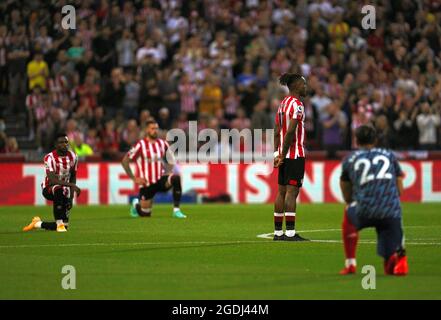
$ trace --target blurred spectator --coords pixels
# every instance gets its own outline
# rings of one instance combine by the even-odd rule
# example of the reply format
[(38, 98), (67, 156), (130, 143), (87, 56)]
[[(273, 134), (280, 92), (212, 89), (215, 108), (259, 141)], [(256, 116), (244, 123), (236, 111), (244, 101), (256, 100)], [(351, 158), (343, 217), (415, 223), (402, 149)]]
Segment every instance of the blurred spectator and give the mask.
[(167, 131), (171, 129), (172, 120), (170, 116), (170, 112), (169, 109), (164, 107), (159, 110), (158, 115), (157, 121), (160, 129)]
[(165, 68), (159, 73), (160, 77), (158, 82), (159, 92), (163, 100), (164, 104), (163, 104), (170, 112), (170, 118), (175, 118), (180, 110), (180, 102), (178, 94), (178, 82), (176, 73), (172, 73), (171, 68)]
[(377, 147), (382, 148), (391, 148), (393, 141), (392, 131), (391, 130), (386, 116), (384, 115), (379, 115), (375, 120), (375, 126), (377, 133)]
[(115, 120), (108, 120), (105, 124), (104, 130), (100, 133), (100, 144), (99, 149), (101, 150), (103, 158), (109, 160), (114, 160), (118, 157), (120, 140), (119, 135), (115, 127)]
[(92, 151), (98, 152), (99, 150), (99, 148), (100, 140), (98, 136), (98, 132), (96, 128), (89, 128), (85, 138), (85, 143), (91, 147)]
[(20, 152), (17, 140), (15, 137), (9, 137), (7, 140), (5, 150), (5, 152), (10, 154), (13, 153), (20, 153)]
[(422, 113), (417, 116), (416, 120), (419, 131), (419, 142), (421, 150), (432, 150), (436, 149), (437, 141), (437, 129), (440, 125), (441, 121), (439, 112), (436, 112), (435, 108), (431, 108), (428, 102), (423, 103), (421, 107)]
[(254, 111), (251, 118), (251, 129), (268, 129), (272, 128), (272, 125), (273, 121), (269, 116), (268, 112), (267, 111), (268, 107), (268, 103), (266, 100), (262, 100), (258, 102), (254, 108)]
[(13, 33), (10, 38), (10, 43), (7, 49), (8, 68), (9, 76), (10, 109), (15, 111), (18, 107), (17, 100), (20, 96), (24, 96), (26, 92), (26, 66), (27, 60), (30, 54), (29, 49), (28, 42), (26, 36), (23, 34)]
[(106, 117), (111, 118), (115, 117), (118, 112), (123, 112), (123, 104), (126, 93), (125, 88), (125, 79), (121, 69), (117, 68), (112, 70), (110, 79), (105, 86), (102, 98), (102, 105), (103, 105)]
[(186, 74), (184, 74), (181, 79), (179, 84), (178, 89), (180, 96), (180, 111), (184, 113), (188, 114), (188, 120), (196, 120), (197, 116), (196, 112), (197, 86), (191, 82), (190, 77)]
[(325, 93), (322, 85), (319, 85), (316, 90), (315, 94), (314, 95), (311, 99), (311, 103), (313, 104), (315, 109), (317, 110), (320, 120), (324, 119), (328, 116), (328, 112), (327, 107), (332, 101)]
[(111, 39), (111, 30), (109, 26), (104, 26), (101, 30), (98, 35), (93, 42), (93, 51), (95, 55), (95, 59), (97, 63), (97, 66), (102, 75), (109, 75), (112, 69), (115, 52), (113, 39)]
[(129, 119), (131, 120), (128, 120), (126, 126), (123, 130), (121, 134), (121, 139), (120, 146), (119, 148), (121, 152), (126, 152), (139, 140), (140, 136), (140, 132), (138, 126), (137, 121), (133, 119)]
[(121, 67), (130, 67), (134, 66), (136, 62), (135, 59), (135, 51), (137, 47), (136, 43), (133, 39), (133, 35), (129, 29), (125, 29), (123, 32), (123, 35), (121, 39), (117, 41), (116, 45), (116, 49), (118, 54), (118, 65)]
[(342, 148), (343, 142), (343, 137), (345, 136), (347, 125), (347, 118), (345, 114), (340, 110), (339, 106), (335, 103), (330, 103), (326, 108), (327, 110), (325, 118), (322, 118), (323, 134), (323, 145), (325, 149), (328, 153), (328, 158), (336, 158), (336, 152)]
[(239, 108), (238, 110), (237, 108), (237, 117), (233, 120), (231, 122), (231, 128), (237, 129), (240, 131), (243, 129), (252, 127), (251, 126), (251, 122), (250, 119), (246, 117), (246, 114), (243, 108)]
[(27, 68), (27, 74), (29, 81), (29, 89), (32, 90), (35, 86), (39, 86), (43, 90), (47, 90), (47, 80), (49, 76), (49, 72), (47, 63), (43, 60), (43, 56), (41, 52), (36, 52), (34, 55), (33, 60), (28, 63)]
[(138, 114), (138, 108), (140, 93), (141, 88), (139, 84), (136, 80), (132, 71), (128, 70), (125, 74), (125, 94), (123, 102), (124, 113), (125, 119), (137, 118)]
[(6, 25), (0, 24), (0, 94), (6, 94), (8, 91), (8, 59), (7, 55), (8, 51), (8, 47), (10, 43), (10, 37), (8, 33), (8, 29)]
[(398, 137), (407, 137), (406, 139), (398, 138), (395, 146), (397, 149), (404, 150), (409, 150), (415, 147), (414, 146), (413, 141), (408, 137), (412, 137), (413, 133), (413, 129), (415, 126), (414, 118), (408, 111), (404, 110), (400, 110), (398, 118), (393, 124), (396, 131)]
[(217, 109), (222, 108), (222, 97), (223, 97), (221, 89), (218, 84), (218, 80), (215, 75), (210, 75), (202, 89), (199, 106), (199, 112), (204, 113), (209, 115), (213, 115)]
[(225, 116), (227, 120), (231, 120), (236, 117), (236, 112), (238, 108), (240, 105), (240, 96), (238, 95), (237, 94), (235, 86), (229, 86), (228, 88), (226, 97), (224, 98)]
[(81, 158), (84, 157), (93, 155), (93, 151), (91, 147), (87, 143), (83, 142), (82, 137), (79, 135), (77, 135), (74, 139), (73, 147), (73, 151), (77, 154), (77, 156)]

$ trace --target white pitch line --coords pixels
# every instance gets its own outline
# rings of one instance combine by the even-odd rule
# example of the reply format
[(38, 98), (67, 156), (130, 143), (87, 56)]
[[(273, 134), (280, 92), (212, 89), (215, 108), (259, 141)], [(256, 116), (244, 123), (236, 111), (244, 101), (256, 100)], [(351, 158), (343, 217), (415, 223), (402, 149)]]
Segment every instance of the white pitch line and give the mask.
[[(123, 243), (83, 243), (61, 244), (48, 244), (26, 245), (4, 245), (0, 246), (0, 249), (7, 249), (30, 248), (53, 247), (80, 247), (93, 246), (97, 247), (120, 246), (133, 246), (156, 245), (162, 246), (173, 245), (218, 245), (241, 244), (258, 244), (281, 243), (279, 242), (273, 242), (262, 240), (246, 241), (242, 241), (210, 241), (178, 242), (145, 242)], [(407, 240), (406, 245), (428, 245), (441, 246), (441, 242), (408, 242)], [(310, 242), (317, 243), (342, 243), (341, 240), (325, 240), (310, 240)], [(376, 241), (360, 240), (359, 243), (362, 244), (376, 244)]]
[[(98, 247), (117, 246), (132, 246), (155, 245), (211, 245), (234, 244), (268, 244), (268, 241), (256, 240), (245, 240), (239, 241), (198, 241), (176, 242), (138, 242), (128, 243), (124, 242), (112, 243), (82, 243), (60, 244), (47, 244), (25, 245), (0, 245), (0, 249), (21, 248), (30, 248), (53, 247), (77, 247), (94, 246)], [(341, 231), (341, 229), (315, 229), (313, 230), (307, 230), (299, 231), (299, 233), (332, 232)], [(441, 245), (441, 242), (412, 242), (406, 241), (406, 245), (433, 245), (437, 246)], [(342, 240), (328, 240), (324, 239), (322, 240), (311, 240), (311, 242), (318, 243), (342, 243)], [(262, 234), (256, 236), (259, 238), (272, 240), (273, 233)], [(376, 241), (360, 240), (359, 243), (364, 244), (376, 244)], [(408, 226), (404, 228), (430, 228), (433, 226)], [(439, 239), (426, 239), (414, 239), (414, 241), (435, 241)]]

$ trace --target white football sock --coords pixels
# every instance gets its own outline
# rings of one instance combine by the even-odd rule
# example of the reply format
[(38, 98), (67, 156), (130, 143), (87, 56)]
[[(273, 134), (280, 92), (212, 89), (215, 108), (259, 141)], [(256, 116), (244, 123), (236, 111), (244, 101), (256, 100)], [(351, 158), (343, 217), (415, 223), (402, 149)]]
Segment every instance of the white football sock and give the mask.
[(275, 236), (282, 236), (283, 234), (283, 230), (275, 230), (274, 233)]
[(356, 266), (356, 259), (354, 258), (350, 258), (352, 259), (346, 259), (345, 262), (345, 266), (348, 267), (351, 265)]
[(295, 230), (286, 230), (285, 235), (288, 237), (294, 237), (296, 232)]
[(39, 221), (35, 223), (35, 228), (40, 229), (41, 229), (42, 221)]
[(181, 210), (180, 209), (179, 207), (175, 207), (173, 210), (173, 212), (177, 212)]

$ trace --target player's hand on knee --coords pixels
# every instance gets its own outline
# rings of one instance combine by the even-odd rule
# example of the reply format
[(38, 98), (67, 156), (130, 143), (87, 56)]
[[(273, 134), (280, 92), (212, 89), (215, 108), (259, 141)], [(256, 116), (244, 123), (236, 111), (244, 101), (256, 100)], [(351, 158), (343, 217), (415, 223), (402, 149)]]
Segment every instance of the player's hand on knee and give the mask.
[(73, 192), (77, 194), (77, 196), (78, 198), (81, 192), (81, 189), (75, 185), (73, 187), (72, 185)]
[(147, 180), (146, 182), (146, 179), (140, 177), (136, 177), (134, 180), (135, 183), (141, 185), (146, 184)]

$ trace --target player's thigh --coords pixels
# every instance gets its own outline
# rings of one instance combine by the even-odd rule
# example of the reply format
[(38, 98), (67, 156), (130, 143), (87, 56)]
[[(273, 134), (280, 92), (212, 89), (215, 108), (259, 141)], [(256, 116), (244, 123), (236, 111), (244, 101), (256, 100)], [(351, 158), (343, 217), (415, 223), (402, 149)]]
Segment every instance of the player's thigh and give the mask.
[(296, 159), (285, 159), (286, 163), (285, 164), (285, 175), (286, 185), (293, 186), (298, 188), (302, 187), (305, 169), (305, 158), (298, 158)]
[(377, 251), (379, 255), (385, 258), (388, 258), (400, 248), (402, 244), (403, 238), (402, 222), (401, 218), (388, 218), (379, 220), (376, 226), (377, 238)]
[[(278, 181), (279, 189), (280, 191), (280, 186), (286, 186), (287, 182), (285, 170), (285, 162), (283, 162), (278, 168)], [(285, 190), (286, 192), (286, 189)]]
[(54, 200), (54, 196), (52, 192), (49, 191), (51, 190), (47, 187), (43, 189), (42, 194), (44, 198), (50, 201), (53, 201)]
[(174, 175), (168, 175), (166, 176), (162, 176), (158, 182), (158, 191), (161, 192), (165, 192), (169, 190), (172, 186), (172, 182), (171, 180), (173, 176)]

